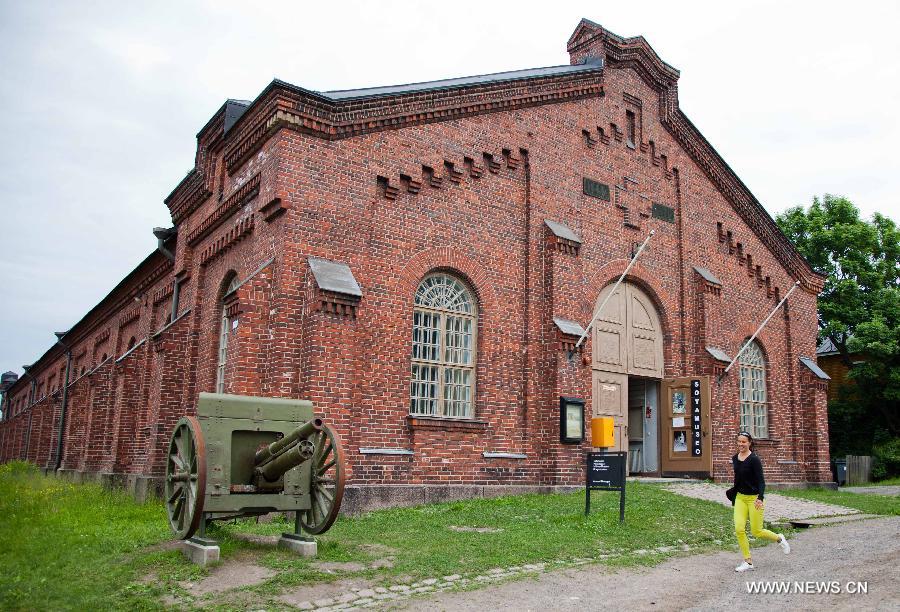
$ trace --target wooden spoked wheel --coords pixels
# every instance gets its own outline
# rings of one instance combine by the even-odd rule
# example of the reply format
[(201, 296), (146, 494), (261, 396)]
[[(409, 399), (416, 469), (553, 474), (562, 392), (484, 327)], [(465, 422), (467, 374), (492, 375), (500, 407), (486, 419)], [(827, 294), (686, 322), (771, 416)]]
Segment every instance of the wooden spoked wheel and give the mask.
[(303, 529), (312, 534), (321, 534), (329, 529), (338, 515), (343, 495), (345, 480), (344, 457), (338, 434), (329, 425), (323, 425), (322, 430), (316, 433), (311, 439), (316, 446), (316, 451), (311, 460), (311, 480), (310, 487), (311, 505), (310, 509), (300, 511), (299, 521)]
[(203, 509), (206, 479), (206, 448), (199, 422), (195, 417), (188, 416), (180, 419), (175, 427), (169, 444), (165, 486), (165, 501), (169, 524), (178, 539), (189, 539), (197, 529), (203, 517)]

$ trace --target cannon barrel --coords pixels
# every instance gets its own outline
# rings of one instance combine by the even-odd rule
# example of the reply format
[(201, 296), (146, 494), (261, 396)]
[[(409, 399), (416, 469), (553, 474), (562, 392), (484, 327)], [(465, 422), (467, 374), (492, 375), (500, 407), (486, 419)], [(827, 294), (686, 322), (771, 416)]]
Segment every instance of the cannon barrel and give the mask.
[(283, 438), (272, 443), (256, 452), (254, 459), (254, 466), (259, 467), (292, 445), (298, 440), (307, 438), (311, 433), (322, 430), (323, 424), (322, 418), (315, 418), (302, 425)]
[(289, 470), (297, 466), (311, 458), (316, 451), (315, 445), (306, 438), (300, 440), (297, 444), (282, 452), (273, 459), (262, 466), (256, 468), (256, 472), (269, 482), (276, 482)]

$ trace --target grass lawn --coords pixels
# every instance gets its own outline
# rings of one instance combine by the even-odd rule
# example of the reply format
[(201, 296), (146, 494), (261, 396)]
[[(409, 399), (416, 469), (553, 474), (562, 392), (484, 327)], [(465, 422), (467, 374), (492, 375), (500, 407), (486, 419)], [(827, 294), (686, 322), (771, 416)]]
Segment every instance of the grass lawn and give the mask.
[(97, 486), (73, 485), (54, 478), (42, 477), (33, 466), (18, 462), (0, 465), (0, 562), (4, 570), (0, 582), (0, 610), (101, 609), (112, 607), (146, 608), (152, 602), (128, 586), (135, 576), (135, 559), (141, 550), (170, 537), (160, 504), (139, 505), (122, 493), (106, 491)]
[[(238, 559), (274, 570), (274, 576), (237, 594), (219, 594), (195, 601), (185, 584), (200, 580), (212, 570), (190, 565), (173, 546), (160, 501), (137, 504), (122, 493), (110, 492), (93, 485), (74, 485), (41, 475), (29, 466), (17, 463), (0, 466), (0, 560), (5, 570), (0, 585), (0, 609), (160, 609), (168, 595), (177, 606), (210, 605), (225, 608), (279, 609), (285, 606), (276, 597), (293, 587), (357, 576), (379, 586), (454, 574), (475, 575), (493, 569), (540, 562), (562, 566), (585, 558), (611, 565), (653, 564), (681, 552), (682, 545), (690, 545), (691, 552), (734, 547), (730, 507), (678, 496), (650, 484), (628, 483), (625, 526), (618, 523), (618, 493), (593, 492), (591, 516), (584, 517), (584, 494), (532, 495), (467, 501), (379, 511), (352, 518), (342, 517), (327, 534), (318, 537), (319, 553), (317, 560), (302, 559), (270, 546), (250, 543), (234, 537), (239, 533), (277, 534), (292, 527), (281, 520), (258, 524), (250, 520), (213, 525), (207, 533), (221, 542), (223, 564)], [(321, 562), (356, 562), (356, 569), (321, 569)], [(390, 564), (372, 563), (387, 558)]]
[(809, 489), (793, 489), (777, 490), (778, 494), (853, 508), (869, 514), (894, 515), (900, 515), (900, 499), (894, 496), (854, 493), (821, 488), (813, 488)]
[[(896, 486), (900, 485), (900, 476), (889, 478), (877, 482), (869, 483), (862, 485), (853, 485), (856, 486), (864, 487), (877, 486)], [(852, 486), (847, 488), (853, 488)]]

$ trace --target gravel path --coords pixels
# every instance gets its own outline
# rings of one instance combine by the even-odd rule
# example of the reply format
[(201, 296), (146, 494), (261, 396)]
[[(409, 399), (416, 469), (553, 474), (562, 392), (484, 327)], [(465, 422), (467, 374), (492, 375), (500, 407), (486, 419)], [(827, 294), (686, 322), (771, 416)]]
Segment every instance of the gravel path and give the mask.
[[(792, 553), (785, 557), (778, 546), (754, 547), (753, 556), (757, 570), (737, 575), (732, 568), (741, 560), (735, 552), (722, 552), (672, 559), (653, 568), (612, 571), (598, 565), (541, 574), (535, 578), (485, 588), (478, 591), (451, 593), (393, 603), (391, 609), (433, 611), (558, 610), (818, 610), (900, 610), (900, 585), (897, 580), (897, 569), (900, 565), (900, 517), (884, 517), (811, 529), (799, 533), (791, 539)], [(794, 592), (783, 594), (748, 593), (748, 583), (774, 585), (781, 582)], [(865, 583), (868, 593), (849, 593), (857, 582)]]

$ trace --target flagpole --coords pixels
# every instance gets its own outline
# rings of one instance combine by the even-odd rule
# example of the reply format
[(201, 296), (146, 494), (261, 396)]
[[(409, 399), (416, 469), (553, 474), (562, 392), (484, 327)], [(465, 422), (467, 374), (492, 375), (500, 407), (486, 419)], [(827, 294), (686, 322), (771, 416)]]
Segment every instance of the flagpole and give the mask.
[(788, 298), (789, 295), (800, 285), (800, 281), (798, 280), (766, 318), (756, 331), (740, 350), (725, 370), (721, 376), (724, 377), (741, 355), (753, 341), (773, 316)]
[(638, 258), (648, 243), (651, 237), (655, 234), (655, 230), (651, 230), (649, 234), (645, 239), (633, 257), (630, 262), (617, 281), (599, 308), (595, 312), (591, 320), (579, 340), (576, 344), (572, 352), (578, 349), (586, 337), (589, 331), (602, 311), (606, 304), (615, 292), (619, 285), (631, 269)]

